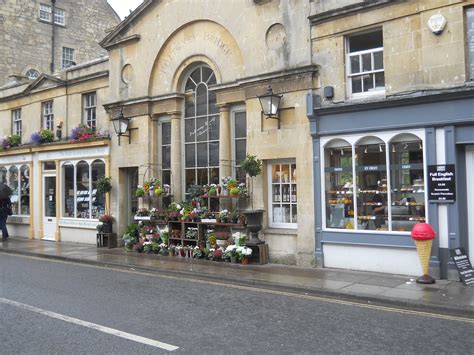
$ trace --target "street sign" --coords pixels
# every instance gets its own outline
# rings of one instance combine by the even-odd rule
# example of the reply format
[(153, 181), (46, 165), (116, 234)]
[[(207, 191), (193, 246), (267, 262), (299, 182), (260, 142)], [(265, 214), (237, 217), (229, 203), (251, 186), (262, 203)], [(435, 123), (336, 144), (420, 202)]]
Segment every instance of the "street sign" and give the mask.
[(465, 285), (474, 285), (474, 271), (467, 255), (463, 248), (456, 248), (454, 249), (450, 249), (450, 253), (453, 260), (460, 275), (461, 279)]
[(428, 165), (428, 198), (429, 202), (442, 203), (453, 203), (456, 199), (455, 168), (455, 164), (448, 164), (446, 165)]

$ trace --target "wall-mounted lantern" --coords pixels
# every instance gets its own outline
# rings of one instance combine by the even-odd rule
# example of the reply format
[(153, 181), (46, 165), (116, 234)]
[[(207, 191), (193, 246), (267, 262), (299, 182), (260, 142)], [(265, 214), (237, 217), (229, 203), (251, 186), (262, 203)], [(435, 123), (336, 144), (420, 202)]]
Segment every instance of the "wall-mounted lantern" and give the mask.
[[(129, 128), (130, 118), (128, 118), (124, 117), (123, 112), (123, 106), (118, 116), (114, 118), (111, 119), (115, 132), (119, 139), (118, 138), (118, 143), (120, 146), (120, 137), (124, 136), (129, 138), (129, 145), (131, 142), (131, 135), (130, 131), (134, 130), (139, 128)], [(129, 131), (129, 132), (127, 136), (127, 131)]]

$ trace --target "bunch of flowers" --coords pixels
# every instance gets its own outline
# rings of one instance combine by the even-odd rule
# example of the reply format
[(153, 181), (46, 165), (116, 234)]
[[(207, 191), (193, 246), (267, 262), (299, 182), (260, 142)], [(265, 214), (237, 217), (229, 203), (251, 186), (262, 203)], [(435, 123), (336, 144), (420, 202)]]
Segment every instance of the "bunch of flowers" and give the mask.
[(3, 150), (19, 146), (21, 143), (21, 137), (18, 135), (12, 134), (14, 135), (9, 135), (3, 138), (1, 144)]
[(237, 181), (235, 178), (229, 176), (227, 177), (222, 178), (222, 186), (230, 189), (234, 187), (237, 187), (238, 182)]
[(198, 228), (196, 227), (188, 227), (185, 234), (186, 239), (197, 239), (198, 237)]
[(160, 255), (167, 255), (169, 251), (167, 244), (166, 245), (163, 241), (163, 243), (159, 244), (160, 251), (159, 252)]
[(232, 245), (227, 246), (226, 250), (225, 248), (225, 253), (226, 257), (231, 258), (237, 258), (238, 256), (237, 247), (238, 249), (237, 245), (232, 244)]
[(40, 131), (32, 133), (31, 138), (31, 142), (34, 144), (39, 144), (53, 142), (54, 138), (54, 134), (53, 131), (46, 129), (41, 129)]
[(156, 254), (160, 251), (160, 247), (158, 243), (156, 241), (150, 240), (145, 240), (143, 243), (143, 251), (146, 253), (152, 254), (150, 253)]
[(252, 253), (252, 249), (248, 247), (242, 246), (238, 246), (236, 249), (237, 257), (240, 261), (241, 260), (245, 258), (249, 258), (250, 257)]
[(236, 246), (243, 246), (245, 242), (246, 236), (246, 234), (240, 231), (238, 231), (232, 234), (232, 235), (234, 242)]
[(79, 124), (78, 126), (72, 129), (69, 137), (74, 141), (84, 141), (93, 138), (100, 137), (101, 135), (96, 131), (95, 127), (90, 127), (86, 125), (82, 124)]
[(195, 246), (192, 252), (192, 256), (195, 258), (201, 258), (203, 256), (203, 252), (199, 246)]
[(113, 223), (114, 219), (115, 218), (111, 215), (105, 214), (99, 216), (99, 222), (106, 223)]
[(169, 241), (169, 230), (167, 225), (164, 229), (160, 229), (159, 232), (162, 240), (164, 244), (168, 245)]
[(217, 216), (218, 222), (223, 223), (228, 223), (229, 217), (229, 211), (225, 209), (221, 211), (220, 210), (218, 217)]
[(144, 234), (148, 235), (152, 235), (156, 233), (156, 228), (154, 226), (150, 225), (147, 225), (143, 227)]

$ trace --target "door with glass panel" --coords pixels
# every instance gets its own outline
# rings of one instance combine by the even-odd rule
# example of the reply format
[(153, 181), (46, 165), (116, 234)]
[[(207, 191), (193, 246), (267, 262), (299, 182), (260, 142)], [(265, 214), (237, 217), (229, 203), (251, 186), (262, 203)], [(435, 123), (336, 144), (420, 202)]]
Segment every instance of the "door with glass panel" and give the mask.
[(43, 176), (43, 187), (43, 239), (50, 240), (55, 240), (56, 224), (57, 224), (56, 213), (56, 176)]

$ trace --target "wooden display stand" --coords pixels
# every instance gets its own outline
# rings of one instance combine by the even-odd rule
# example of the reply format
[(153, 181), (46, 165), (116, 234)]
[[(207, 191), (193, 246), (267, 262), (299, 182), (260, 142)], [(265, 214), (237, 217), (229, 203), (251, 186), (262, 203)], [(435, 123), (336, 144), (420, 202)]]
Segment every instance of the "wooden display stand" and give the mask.
[(268, 244), (264, 243), (266, 244), (252, 245), (248, 245), (246, 246), (252, 249), (252, 254), (250, 260), (251, 263), (256, 263), (261, 265), (266, 264), (269, 262), (269, 253)]
[(97, 247), (104, 247), (113, 248), (117, 247), (117, 237), (116, 233), (97, 233)]

